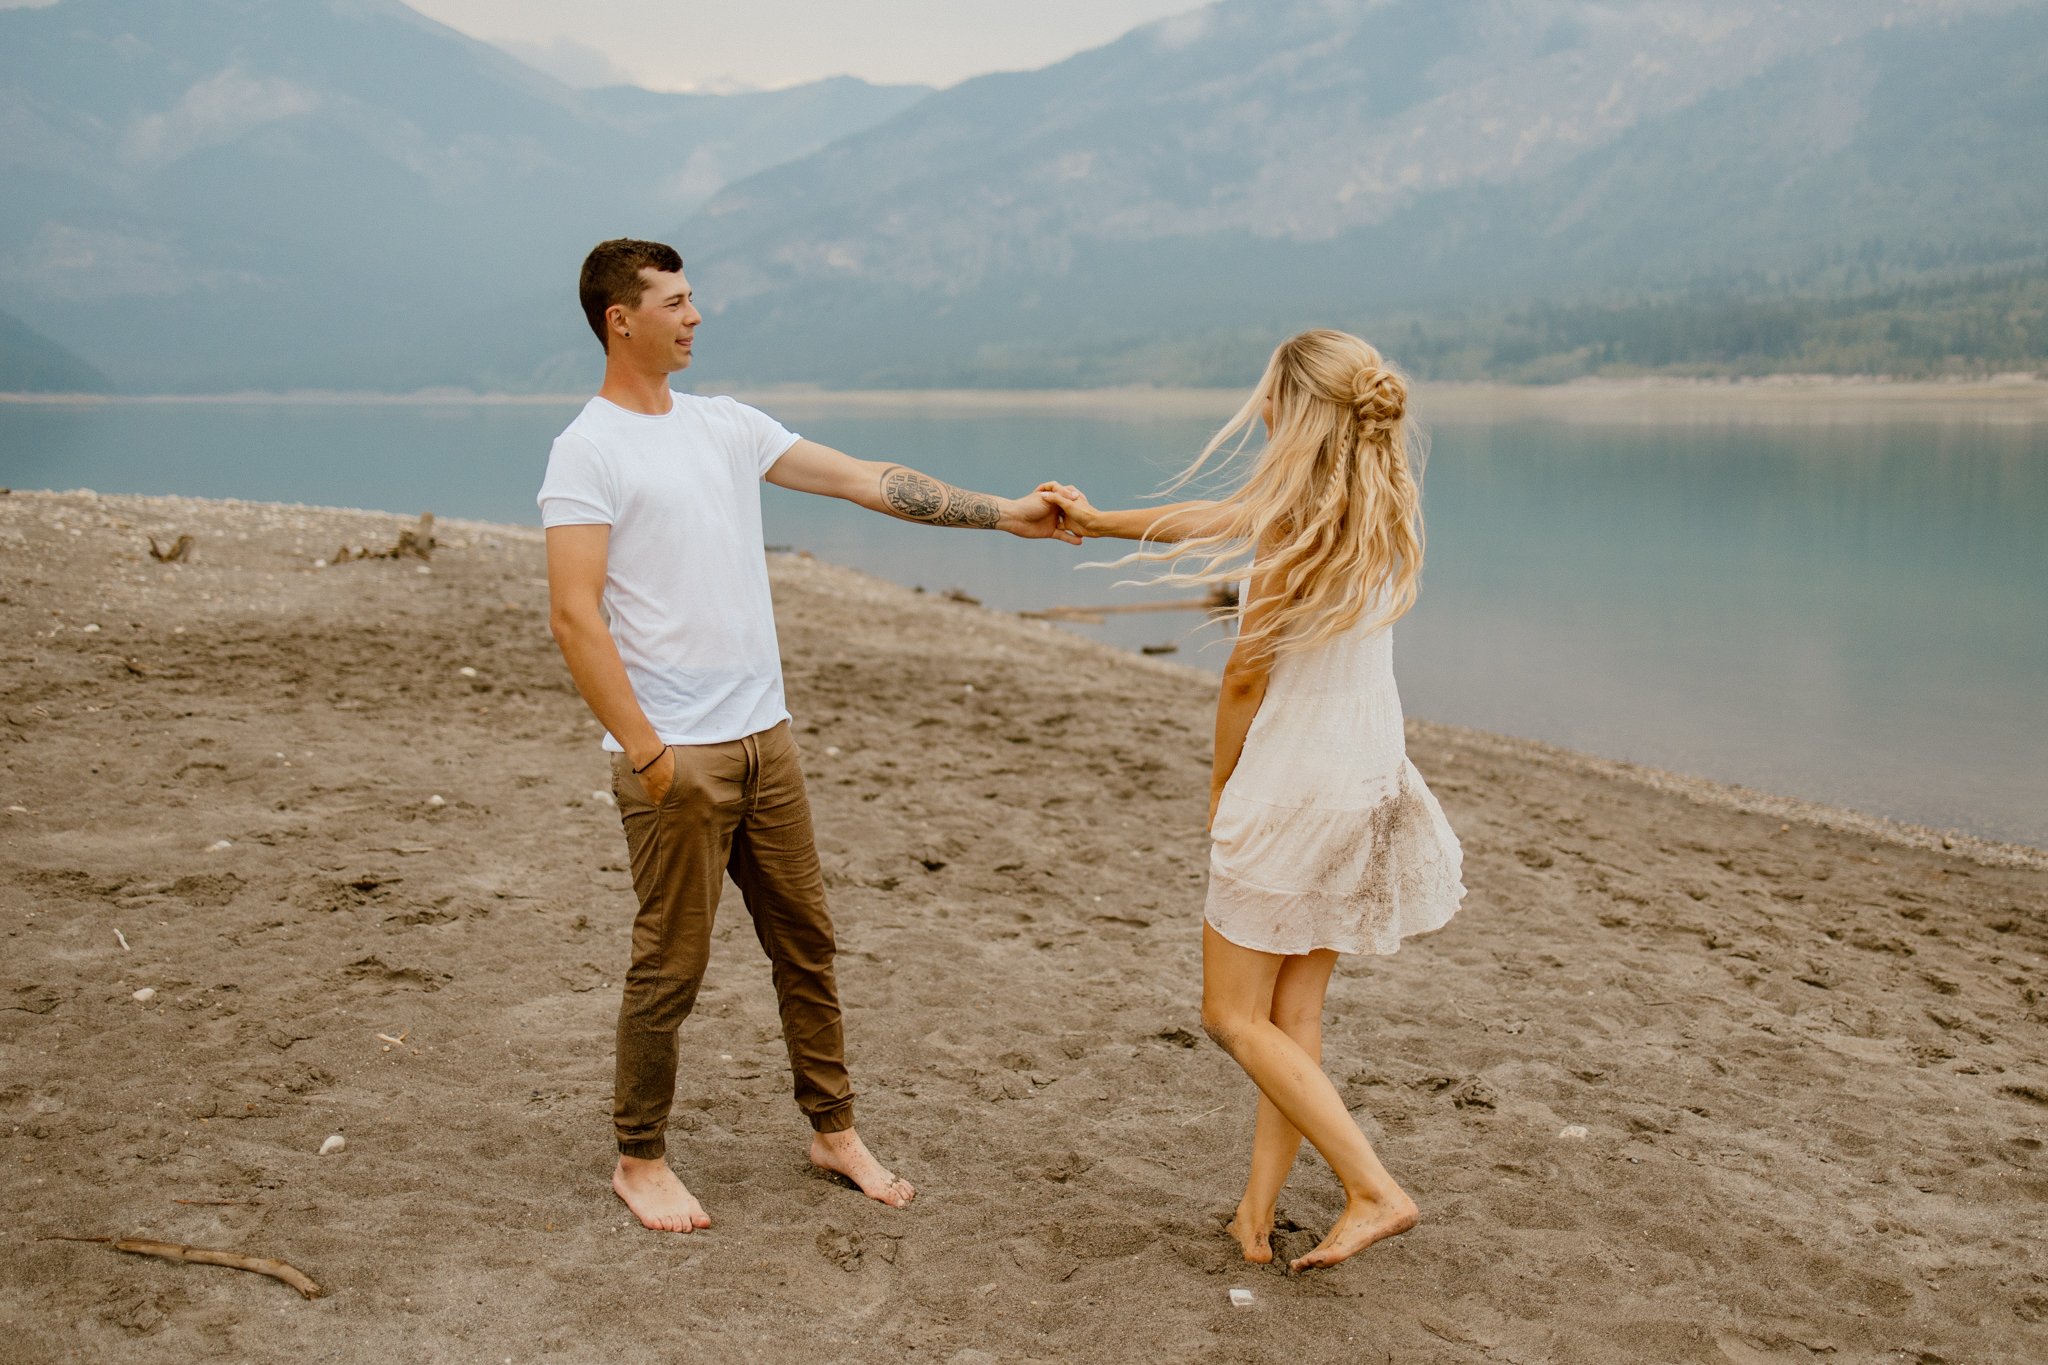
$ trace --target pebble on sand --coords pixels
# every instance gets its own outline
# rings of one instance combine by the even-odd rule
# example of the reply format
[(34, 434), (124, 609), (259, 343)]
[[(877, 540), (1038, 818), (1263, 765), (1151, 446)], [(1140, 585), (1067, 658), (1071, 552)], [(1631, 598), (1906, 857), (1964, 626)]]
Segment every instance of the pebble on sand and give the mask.
[(346, 1138), (340, 1134), (334, 1134), (325, 1139), (319, 1149), (319, 1154), (323, 1156), (343, 1152), (346, 1146)]
[(1558, 1133), (1559, 1139), (1576, 1140), (1583, 1140), (1588, 1138), (1590, 1132), (1586, 1126), (1577, 1124), (1564, 1126)]
[(231, 849), (233, 845), (230, 840), (224, 839), (220, 839), (207, 847), (206, 852), (217, 852)]
[(147, 1004), (152, 1002), (156, 996), (156, 991), (152, 988), (144, 987), (133, 992), (131, 998), (140, 1003)]
[(458, 670), (460, 676), (467, 678), (477, 678), (478, 672), (474, 667), (464, 666)]
[(592, 800), (599, 804), (607, 806), (616, 806), (616, 800), (610, 792), (602, 790), (593, 790), (590, 795)]
[(1242, 1308), (1253, 1306), (1254, 1301), (1254, 1294), (1250, 1289), (1239, 1287), (1234, 1287), (1229, 1290), (1229, 1301), (1233, 1307)]
[(446, 803), (443, 797), (438, 794), (434, 794), (429, 797), (426, 803), (429, 807), (438, 808), (445, 806)]

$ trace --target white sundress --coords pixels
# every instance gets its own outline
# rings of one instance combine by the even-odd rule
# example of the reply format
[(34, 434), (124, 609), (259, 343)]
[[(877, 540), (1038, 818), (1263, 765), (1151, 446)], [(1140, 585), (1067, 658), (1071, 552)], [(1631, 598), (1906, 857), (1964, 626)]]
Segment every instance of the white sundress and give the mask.
[(1359, 627), (1309, 650), (1279, 655), (1241, 755), (1216, 808), (1205, 918), (1223, 937), (1243, 947), (1290, 956), (1326, 948), (1349, 954), (1392, 954), (1405, 938), (1439, 929), (1453, 916), (1463, 896), (1461, 846), (1432, 793), (1406, 755), (1401, 706), (1393, 675), (1391, 628), (1372, 628), (1369, 618)]

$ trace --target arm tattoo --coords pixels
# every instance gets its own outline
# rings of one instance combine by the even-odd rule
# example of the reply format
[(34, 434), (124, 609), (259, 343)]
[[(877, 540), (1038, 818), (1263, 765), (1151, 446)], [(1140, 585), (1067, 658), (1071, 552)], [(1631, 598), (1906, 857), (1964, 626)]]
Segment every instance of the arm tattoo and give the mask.
[(881, 489), (883, 500), (889, 509), (904, 518), (938, 526), (994, 529), (1000, 521), (1000, 511), (995, 500), (987, 495), (954, 487), (902, 466), (892, 466), (882, 474)]

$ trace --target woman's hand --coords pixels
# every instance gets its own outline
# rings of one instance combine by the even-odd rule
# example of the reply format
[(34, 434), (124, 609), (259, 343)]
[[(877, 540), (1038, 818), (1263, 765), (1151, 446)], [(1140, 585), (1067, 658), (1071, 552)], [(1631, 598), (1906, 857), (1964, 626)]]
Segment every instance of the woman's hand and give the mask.
[(1209, 834), (1213, 835), (1214, 821), (1223, 791), (1223, 787), (1217, 786), (1212, 788), (1209, 801), (1208, 814), (1205, 829)]
[(1079, 489), (1071, 485), (1048, 481), (1035, 490), (1058, 508), (1065, 526), (1083, 537), (1099, 535), (1099, 512)]

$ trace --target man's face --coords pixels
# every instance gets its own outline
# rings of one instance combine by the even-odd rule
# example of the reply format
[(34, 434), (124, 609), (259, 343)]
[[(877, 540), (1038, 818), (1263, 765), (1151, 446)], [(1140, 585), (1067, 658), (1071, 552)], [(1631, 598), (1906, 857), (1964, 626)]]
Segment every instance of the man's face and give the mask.
[(645, 287), (638, 303), (630, 308), (614, 304), (626, 336), (614, 331), (610, 340), (613, 348), (624, 348), (633, 359), (668, 373), (686, 369), (691, 363), (694, 332), (703, 319), (694, 305), (691, 287), (682, 272), (666, 272), (643, 266), (639, 273)]

